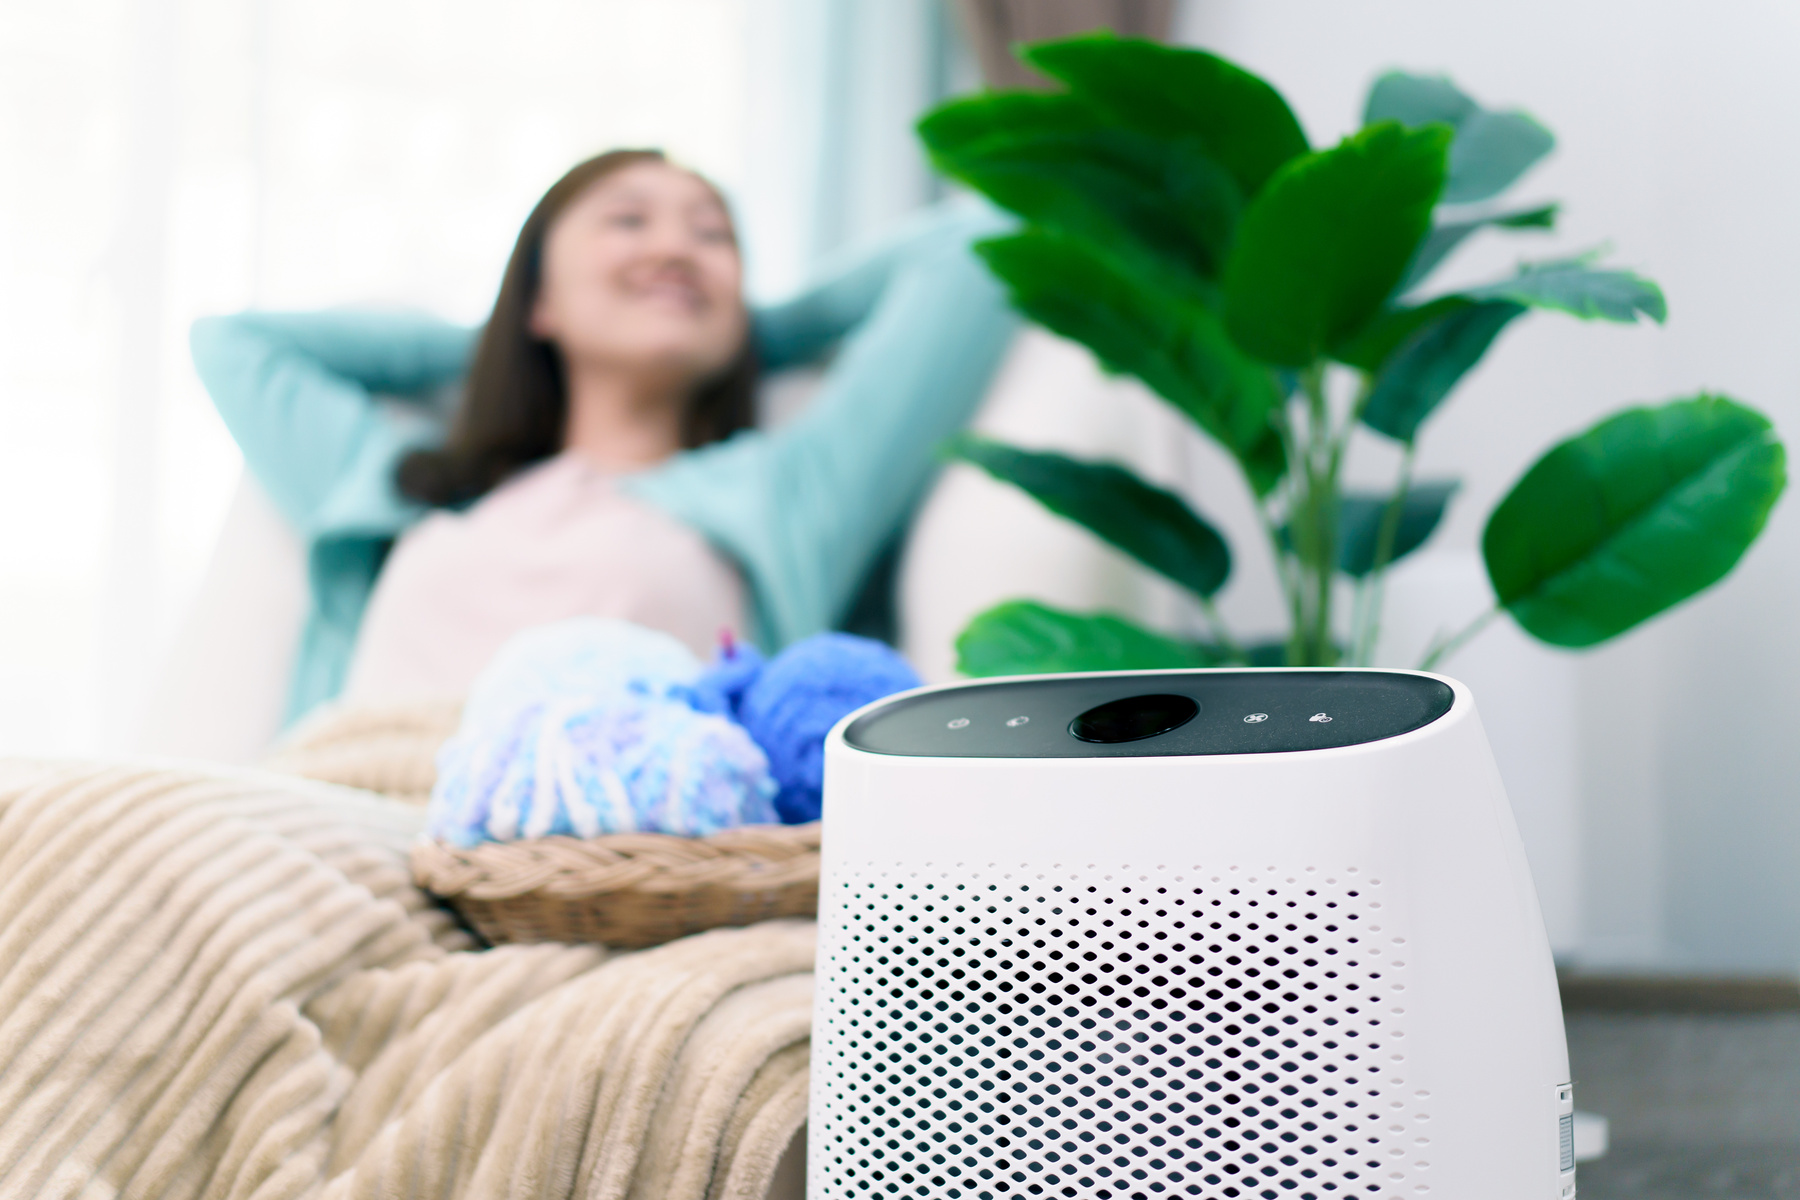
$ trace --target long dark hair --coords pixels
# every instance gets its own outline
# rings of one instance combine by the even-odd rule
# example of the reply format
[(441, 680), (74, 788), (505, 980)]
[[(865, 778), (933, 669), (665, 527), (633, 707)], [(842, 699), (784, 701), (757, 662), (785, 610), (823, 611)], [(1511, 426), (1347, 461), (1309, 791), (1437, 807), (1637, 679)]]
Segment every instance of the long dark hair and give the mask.
[[(461, 403), (442, 447), (414, 451), (401, 460), (395, 480), (402, 494), (434, 506), (458, 505), (477, 499), (522, 468), (560, 452), (567, 418), (568, 400), (564, 369), (554, 345), (530, 333), (529, 319), (540, 285), (542, 249), (548, 230), (567, 205), (606, 175), (637, 163), (667, 161), (658, 150), (616, 150), (589, 159), (572, 168), (546, 192), (525, 221), (507, 265), (492, 314), (482, 331), (467, 378)], [(753, 424), (757, 364), (752, 340), (748, 335), (730, 365), (694, 391), (682, 419), (682, 445), (692, 448), (725, 438)]]

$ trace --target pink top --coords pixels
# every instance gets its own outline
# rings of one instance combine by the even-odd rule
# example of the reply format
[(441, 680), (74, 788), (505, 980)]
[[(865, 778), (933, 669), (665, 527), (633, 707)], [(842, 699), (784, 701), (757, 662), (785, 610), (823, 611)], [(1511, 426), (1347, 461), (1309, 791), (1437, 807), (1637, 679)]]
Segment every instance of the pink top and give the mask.
[(463, 513), (435, 512), (402, 535), (382, 570), (363, 620), (344, 692), (347, 702), (378, 703), (466, 695), (475, 676), (511, 635), (533, 626), (583, 614), (622, 618), (675, 635), (705, 660), (711, 657), (723, 628), (740, 637), (745, 627), (745, 589), (737, 569), (693, 529), (614, 487), (614, 478), (573, 451), (568, 451), (519, 473)]

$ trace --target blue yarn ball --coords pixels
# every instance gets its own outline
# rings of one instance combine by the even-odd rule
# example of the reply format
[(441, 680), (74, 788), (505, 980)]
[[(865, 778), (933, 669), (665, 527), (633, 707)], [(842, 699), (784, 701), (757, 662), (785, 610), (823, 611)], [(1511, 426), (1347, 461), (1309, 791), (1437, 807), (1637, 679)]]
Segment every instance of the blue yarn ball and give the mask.
[(688, 694), (691, 705), (699, 712), (722, 714), (737, 719), (745, 694), (760, 676), (767, 665), (767, 660), (754, 645), (744, 642), (735, 642), (722, 650), (711, 666), (692, 684)]
[(896, 651), (880, 641), (839, 633), (825, 633), (799, 641), (768, 662), (743, 691), (735, 715), (765, 753), (779, 790), (774, 799), (775, 810), (784, 823), (795, 824), (818, 820), (821, 809), (825, 737), (838, 720), (863, 705), (921, 684), (916, 672)]

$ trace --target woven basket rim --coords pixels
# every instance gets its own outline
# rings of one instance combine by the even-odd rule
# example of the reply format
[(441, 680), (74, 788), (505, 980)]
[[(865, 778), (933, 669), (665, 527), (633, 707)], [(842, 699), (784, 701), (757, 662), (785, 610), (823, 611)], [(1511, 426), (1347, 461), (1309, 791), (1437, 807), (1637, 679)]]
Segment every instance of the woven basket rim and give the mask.
[(465, 850), (424, 837), (412, 846), (411, 861), (415, 880), (429, 891), (452, 900), (460, 896), (492, 901), (538, 894), (563, 900), (627, 891), (671, 894), (696, 890), (763, 891), (817, 874), (821, 835), (818, 821), (804, 825), (763, 825), (735, 827), (702, 837), (634, 832), (585, 839), (559, 835), (504, 843), (485, 843)]

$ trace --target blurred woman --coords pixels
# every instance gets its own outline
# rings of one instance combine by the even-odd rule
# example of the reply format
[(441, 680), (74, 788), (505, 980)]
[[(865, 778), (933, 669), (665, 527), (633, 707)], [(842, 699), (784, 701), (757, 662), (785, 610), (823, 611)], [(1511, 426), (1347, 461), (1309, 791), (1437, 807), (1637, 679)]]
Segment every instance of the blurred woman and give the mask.
[[(985, 210), (937, 211), (826, 274), (825, 281), (785, 304), (749, 313), (742, 297), (742, 258), (728, 208), (714, 186), (653, 151), (613, 151), (578, 165), (548, 191), (523, 225), (491, 316), (479, 334), (422, 316), (347, 311), (202, 319), (191, 334), (196, 366), (255, 476), (306, 543), (312, 603), (290, 690), (292, 717), (335, 695), (374, 703), (462, 693), (503, 640), (529, 626), (582, 614), (619, 617), (668, 631), (706, 655), (725, 629), (775, 647), (840, 623), (876, 557), (895, 538), (931, 474), (937, 444), (968, 421), (1014, 329), (1000, 290), (967, 247), (972, 236), (1000, 228)], [(822, 387), (801, 415), (773, 433), (752, 430), (758, 367), (786, 368), (836, 349)], [(459, 400), (448, 405), (433, 397), (466, 373)]]

